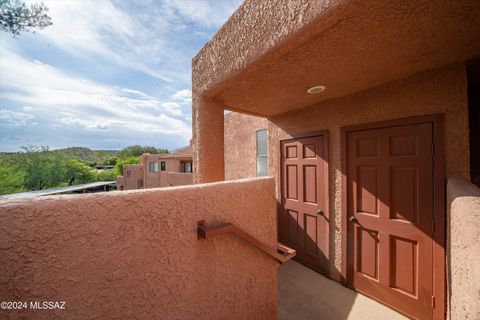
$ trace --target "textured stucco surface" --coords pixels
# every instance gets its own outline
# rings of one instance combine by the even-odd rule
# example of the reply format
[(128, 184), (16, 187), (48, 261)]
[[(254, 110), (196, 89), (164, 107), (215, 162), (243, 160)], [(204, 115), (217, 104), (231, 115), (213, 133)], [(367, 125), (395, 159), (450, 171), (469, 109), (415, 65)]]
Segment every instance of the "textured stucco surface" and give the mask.
[(144, 179), (143, 168), (141, 165), (137, 164), (129, 164), (123, 166), (123, 173), (124, 181), (123, 185), (125, 190), (131, 190), (136, 189), (143, 188), (144, 184)]
[(124, 190), (125, 186), (124, 183), (125, 185), (125, 180), (123, 176), (117, 176), (116, 179), (116, 184), (117, 190)]
[[(445, 113), (445, 141), (446, 173), (448, 177), (456, 176), (469, 177), (468, 120), (466, 94), (467, 85), (464, 65), (452, 65), (440, 69), (426, 72), (369, 90), (337, 99), (331, 100), (306, 108), (288, 113), (269, 119), (269, 175), (276, 177), (278, 187), (279, 140), (289, 138), (295, 135), (321, 130), (328, 130), (329, 136), (329, 195), (331, 218), (330, 235), (331, 276), (339, 280), (342, 262), (341, 257), (341, 214), (343, 205), (341, 199), (342, 186), (341, 153), (341, 141), (340, 128), (344, 126), (422, 115), (441, 113)], [(277, 187), (277, 198), (280, 192)]]
[[(143, 154), (140, 159), (143, 174), (144, 188), (156, 188), (161, 186), (160, 166), (160, 162), (159, 155), (151, 154)], [(158, 168), (159, 172), (149, 172), (149, 162), (158, 162)], [(167, 169), (170, 169), (170, 166), (167, 165)], [(165, 161), (167, 160), (162, 160)]]
[(447, 189), (447, 207), (449, 211), (448, 220), (449, 235), (448, 240), (448, 263), (449, 315), (451, 320), (469, 319), (467, 320), (480, 319), (480, 241), (480, 189), (465, 179), (459, 178), (453, 178), (448, 180)]
[(194, 174), (193, 179), (193, 183), (206, 183), (224, 180), (224, 105), (216, 100), (209, 99), (204, 97), (198, 91), (194, 84), (193, 86), (192, 97), (192, 123), (193, 167)]
[[(193, 60), (193, 85), (199, 92), (237, 110), (271, 116), (371, 88), (427, 70), (477, 57), (480, 53), (480, 2), (476, 0), (415, 0), (411, 1), (371, 0), (358, 1), (352, 0), (331, 1), (303, 0), (279, 0), (265, 1), (247, 0)], [(323, 93), (314, 95), (307, 94), (305, 90), (316, 85), (324, 85), (328, 88)]]
[(291, 37), (293, 33), (299, 30), (329, 9), (344, 1), (331, 1), (327, 0), (314, 2), (305, 0), (285, 1), (264, 1), (246, 0), (242, 5), (206, 45), (201, 50), (193, 60), (193, 83), (197, 85), (200, 92), (209, 90), (220, 82), (251, 64), (280, 43)]
[(0, 319), (252, 319), (275, 319), (277, 311), (277, 262), (269, 256), (235, 237), (229, 235), (207, 240), (197, 240), (197, 221), (204, 218), (208, 224), (223, 222), (233, 222), (269, 246), (276, 246), (274, 182), (271, 177), (201, 185), (71, 196), (59, 196), (37, 199), (0, 202), (0, 301), (66, 301), (67, 310), (47, 311), (0, 311)]
[[(160, 155), (144, 154), (141, 159), (143, 168), (144, 188), (154, 188), (172, 186), (176, 186), (192, 184), (192, 173), (182, 173), (182, 161), (187, 161), (192, 162), (192, 158), (176, 158), (174, 159), (166, 158), (166, 155)], [(157, 162), (159, 170), (158, 172), (149, 172), (149, 162)], [(161, 161), (165, 162), (166, 167), (166, 171), (161, 171)]]
[(166, 179), (162, 180), (162, 187), (164, 183), (165, 185), (166, 186), (176, 186), (189, 185), (193, 183), (193, 174), (191, 173), (168, 172), (166, 175)]
[[(193, 183), (193, 173), (184, 173), (183, 162), (192, 162), (192, 159), (191, 155), (183, 155), (178, 153), (168, 154), (147, 154), (149, 153), (141, 155), (139, 164), (130, 164), (124, 166), (123, 175), (116, 178), (118, 190), (130, 190), (148, 188), (153, 188), (186, 185)], [(158, 162), (158, 172), (149, 172), (149, 162)], [(166, 166), (166, 170), (161, 172), (161, 162), (165, 162)], [(128, 171), (130, 171), (130, 175), (128, 175)]]
[(225, 180), (231, 180), (252, 177), (256, 177), (256, 131), (268, 128), (268, 120), (264, 118), (247, 115), (234, 112), (225, 114), (224, 133), (225, 152), (224, 156), (225, 162)]

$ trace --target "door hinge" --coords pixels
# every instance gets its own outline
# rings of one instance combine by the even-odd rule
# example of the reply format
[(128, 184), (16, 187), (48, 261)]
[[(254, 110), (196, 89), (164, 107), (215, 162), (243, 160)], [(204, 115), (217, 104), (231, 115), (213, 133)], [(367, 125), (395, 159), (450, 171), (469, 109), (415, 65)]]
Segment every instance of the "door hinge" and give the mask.
[(432, 308), (435, 308), (435, 298), (433, 295), (431, 298), (431, 304)]

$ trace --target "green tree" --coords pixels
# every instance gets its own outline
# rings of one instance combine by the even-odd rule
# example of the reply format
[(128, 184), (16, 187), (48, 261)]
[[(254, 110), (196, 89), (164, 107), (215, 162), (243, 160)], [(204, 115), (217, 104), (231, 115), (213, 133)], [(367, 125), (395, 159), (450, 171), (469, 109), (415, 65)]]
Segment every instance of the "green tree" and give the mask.
[(97, 173), (97, 180), (100, 181), (114, 181), (118, 175), (117, 170), (115, 169), (109, 169), (107, 170), (102, 170)]
[(24, 187), (29, 190), (41, 190), (50, 187), (55, 187), (64, 182), (65, 175), (64, 166), (65, 157), (51, 152), (50, 153), (48, 147), (36, 147), (30, 146), (21, 148), (25, 151), (17, 156), (17, 164), (19, 168), (25, 172)]
[(20, 32), (26, 31), (33, 32), (34, 28), (42, 29), (48, 26), (52, 25), (51, 18), (47, 15), (48, 9), (43, 3), (34, 3), (27, 6), (23, 1), (17, 0), (0, 0), (0, 30), (11, 33), (14, 37), (20, 34)]
[(102, 165), (116, 165), (118, 160), (117, 157), (110, 157), (112, 158), (108, 158), (102, 161)]
[(136, 145), (132, 146), (129, 146), (125, 148), (118, 153), (118, 158), (123, 159), (131, 157), (137, 157), (145, 153), (156, 154), (160, 154), (160, 153), (164, 154), (168, 153), (168, 149), (158, 149), (152, 146), (147, 146)]
[(136, 156), (132, 156), (132, 157), (125, 158), (123, 159), (119, 159), (117, 162), (115, 169), (118, 175), (123, 175), (123, 166), (126, 164), (138, 164), (140, 161), (140, 157)]
[(95, 161), (87, 161), (86, 163), (89, 167), (93, 167), (97, 166), (98, 163)]
[(11, 165), (1, 162), (0, 165), (0, 195), (15, 193), (20, 192), (25, 190), (23, 185), (24, 183), (24, 172), (20, 170), (16, 169)]
[(95, 157), (98, 163), (102, 163), (107, 156), (106, 157), (106, 152), (102, 150), (98, 150), (96, 151), (95, 152)]
[(76, 160), (69, 159), (65, 159), (63, 163), (63, 168), (59, 168), (59, 170), (63, 171), (64, 177), (64, 181), (68, 183), (68, 185), (73, 185), (85, 183), (92, 182), (97, 180), (97, 176), (95, 170), (93, 170), (84, 163), (80, 161)]

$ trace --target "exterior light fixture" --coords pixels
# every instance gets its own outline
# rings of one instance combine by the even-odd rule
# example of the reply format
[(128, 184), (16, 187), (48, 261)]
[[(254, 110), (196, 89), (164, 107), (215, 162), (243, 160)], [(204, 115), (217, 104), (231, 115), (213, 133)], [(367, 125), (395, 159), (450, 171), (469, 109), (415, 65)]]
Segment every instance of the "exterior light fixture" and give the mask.
[(327, 88), (324, 86), (318, 85), (320, 86), (315, 86), (308, 89), (307, 92), (307, 93), (312, 94), (320, 93), (324, 91)]

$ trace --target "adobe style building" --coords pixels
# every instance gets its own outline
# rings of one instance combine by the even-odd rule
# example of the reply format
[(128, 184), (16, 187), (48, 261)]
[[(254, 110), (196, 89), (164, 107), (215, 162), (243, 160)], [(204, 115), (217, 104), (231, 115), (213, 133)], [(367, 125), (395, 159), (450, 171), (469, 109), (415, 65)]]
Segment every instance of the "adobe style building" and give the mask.
[[(479, 115), (480, 2), (476, 0), (373, 1), (333, 0), (292, 0), (266, 1), (246, 0), (209, 42), (198, 53), (192, 62), (193, 185), (73, 196), (56, 196), (0, 202), (0, 301), (67, 301), (66, 310), (0, 309), (0, 318), (73, 319), (291, 319), (392, 319), (480, 319), (480, 190), (476, 184), (480, 170)], [(162, 160), (142, 158), (143, 173), (135, 175), (133, 186), (144, 184), (148, 163)]]
[[(255, 171), (243, 168), (256, 157), (245, 150), (254, 150), (244, 139), (231, 139), (257, 120), (236, 114), (237, 121), (222, 116), (225, 109), (264, 118), (269, 120), (250, 132), (251, 140), (259, 129), (268, 129), (268, 175), (275, 177), (279, 242), (297, 250), (295, 260), (413, 319), (444, 319), (449, 305), (452, 318), (480, 317), (480, 298), (478, 294), (479, 258), (465, 253), (477, 245), (480, 223), (468, 223), (479, 211), (460, 203), (464, 196), (480, 195), (477, 188), (468, 181), (480, 183), (480, 98), (480, 3), (476, 1), (427, 1), (418, 6), (416, 2), (366, 1), (305, 2), (289, 1), (282, 9), (272, 2), (246, 1), (193, 60), (193, 116), (195, 183), (254, 176)], [(463, 278), (468, 274), (477, 280)], [(224, 168), (218, 166), (224, 158)]]
[(126, 190), (175, 186), (192, 184), (192, 147), (188, 146), (170, 154), (143, 154), (140, 158), (140, 164), (128, 164), (123, 166), (123, 175), (117, 177), (116, 181), (118, 190)]

